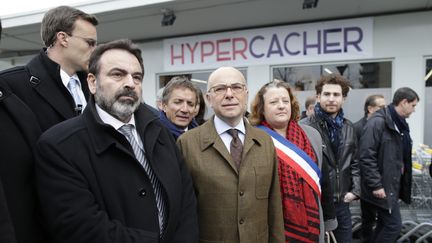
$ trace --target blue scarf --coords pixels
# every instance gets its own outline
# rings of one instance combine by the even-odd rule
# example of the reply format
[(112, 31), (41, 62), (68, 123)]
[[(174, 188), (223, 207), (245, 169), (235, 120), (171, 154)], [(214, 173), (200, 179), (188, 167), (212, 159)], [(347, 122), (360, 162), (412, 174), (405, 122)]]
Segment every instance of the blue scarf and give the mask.
[[(178, 137), (185, 132), (184, 129), (179, 128), (168, 119), (164, 111), (161, 110), (159, 116), (161, 122), (165, 127), (169, 129), (175, 140), (177, 140)], [(198, 126), (198, 125), (195, 120), (194, 118), (188, 126), (188, 130), (194, 128)]]
[(327, 125), (329, 134), (328, 134), (332, 145), (332, 149), (334, 154), (337, 155), (340, 139), (340, 132), (343, 126), (344, 118), (344, 114), (342, 109), (341, 108), (337, 115), (334, 119), (330, 114), (329, 114), (322, 109), (319, 102), (317, 102), (314, 108), (315, 114), (318, 117), (325, 121)]

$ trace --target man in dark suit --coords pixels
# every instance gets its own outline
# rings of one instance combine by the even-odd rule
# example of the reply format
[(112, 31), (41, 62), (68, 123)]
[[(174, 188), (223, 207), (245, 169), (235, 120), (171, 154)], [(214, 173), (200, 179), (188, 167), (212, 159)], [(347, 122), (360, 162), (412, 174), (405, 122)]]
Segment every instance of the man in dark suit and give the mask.
[(355, 123), (354, 122), (354, 127), (356, 134), (358, 142), (359, 141), (363, 132), (363, 129), (366, 124), (367, 121), (372, 115), (374, 113), (385, 106), (385, 100), (383, 95), (378, 94), (374, 94), (367, 97), (364, 105), (364, 117), (359, 120)]
[(3, 71), (0, 75), (9, 85), (13, 93), (29, 106), (36, 116), (42, 132), (56, 124), (79, 114), (86, 105), (86, 100), (89, 94), (86, 79), (89, 58), (96, 45), (97, 40), (96, 27), (98, 20), (93, 16), (71, 7), (61, 6), (50, 10), (44, 16), (41, 26), (41, 36), (46, 47), (25, 66), (13, 68)]
[[(0, 241), (2, 243), (44, 243), (48, 242), (41, 226), (39, 214), (37, 210), (36, 195), (33, 178), (33, 161), (32, 148), (41, 133), (36, 118), (27, 105), (12, 92), (6, 82), (0, 76), (0, 133), (2, 137), (0, 141)], [(1, 21), (0, 23), (0, 37), (1, 35)]]
[(41, 137), (36, 148), (36, 183), (43, 213), (47, 220), (50, 232), (56, 241), (65, 243), (94, 242), (116, 242), (120, 243), (137, 242), (198, 242), (198, 232), (195, 197), (190, 175), (170, 133), (150, 110), (142, 104), (142, 82), (144, 71), (140, 50), (128, 40), (120, 40), (97, 46), (90, 59), (88, 81), (92, 95), (87, 106), (82, 115), (61, 123), (45, 132)]

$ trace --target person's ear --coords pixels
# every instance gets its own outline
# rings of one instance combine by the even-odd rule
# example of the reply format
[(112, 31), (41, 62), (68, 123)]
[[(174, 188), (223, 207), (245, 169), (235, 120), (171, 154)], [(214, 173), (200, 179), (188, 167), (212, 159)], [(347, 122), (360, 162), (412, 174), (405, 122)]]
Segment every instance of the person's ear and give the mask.
[(96, 83), (97, 81), (95, 75), (93, 73), (89, 73), (87, 77), (87, 81), (90, 92), (94, 95), (96, 92), (96, 88), (97, 84)]

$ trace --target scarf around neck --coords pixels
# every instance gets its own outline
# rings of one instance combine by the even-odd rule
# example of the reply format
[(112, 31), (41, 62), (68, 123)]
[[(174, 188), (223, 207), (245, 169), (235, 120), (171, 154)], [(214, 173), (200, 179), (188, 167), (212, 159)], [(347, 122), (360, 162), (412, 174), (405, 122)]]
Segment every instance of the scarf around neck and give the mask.
[(407, 124), (406, 119), (402, 117), (397, 113), (393, 104), (389, 104), (391, 105), (388, 105), (389, 111), (393, 121), (397, 127), (397, 128), (402, 136), (403, 150), (403, 156), (404, 166), (407, 167), (411, 166), (411, 156), (412, 144), (412, 140), (410, 136), (410, 131), (408, 123)]
[(337, 115), (334, 119), (330, 114), (329, 114), (322, 109), (319, 102), (318, 101), (314, 108), (315, 114), (318, 117), (325, 121), (327, 125), (329, 134), (328, 133), (332, 146), (332, 150), (336, 156), (337, 152), (340, 140), (340, 132), (344, 124), (344, 114), (342, 109), (341, 108)]
[[(161, 123), (167, 128), (168, 128), (171, 133), (174, 137), (174, 138), (176, 141), (178, 137), (185, 132), (185, 130), (178, 127), (169, 120), (166, 115), (164, 111), (161, 110), (159, 116)], [(197, 127), (198, 125), (195, 120), (196, 119), (192, 119), (191, 123), (188, 125), (188, 129), (191, 129)]]

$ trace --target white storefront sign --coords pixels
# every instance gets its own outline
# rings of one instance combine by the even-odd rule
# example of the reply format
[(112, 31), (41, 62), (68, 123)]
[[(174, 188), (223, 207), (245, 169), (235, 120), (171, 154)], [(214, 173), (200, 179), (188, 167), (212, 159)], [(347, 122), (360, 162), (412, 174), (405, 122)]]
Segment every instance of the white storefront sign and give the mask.
[(217, 33), (218, 34), (201, 35), (168, 39), (163, 40), (164, 56), (164, 65), (165, 71), (174, 71), (204, 69), (211, 69), (223, 66), (244, 66), (268, 64), (282, 64), (361, 59), (371, 58), (373, 54), (373, 18), (360, 18), (353, 19), (274, 27), (237, 31)]

